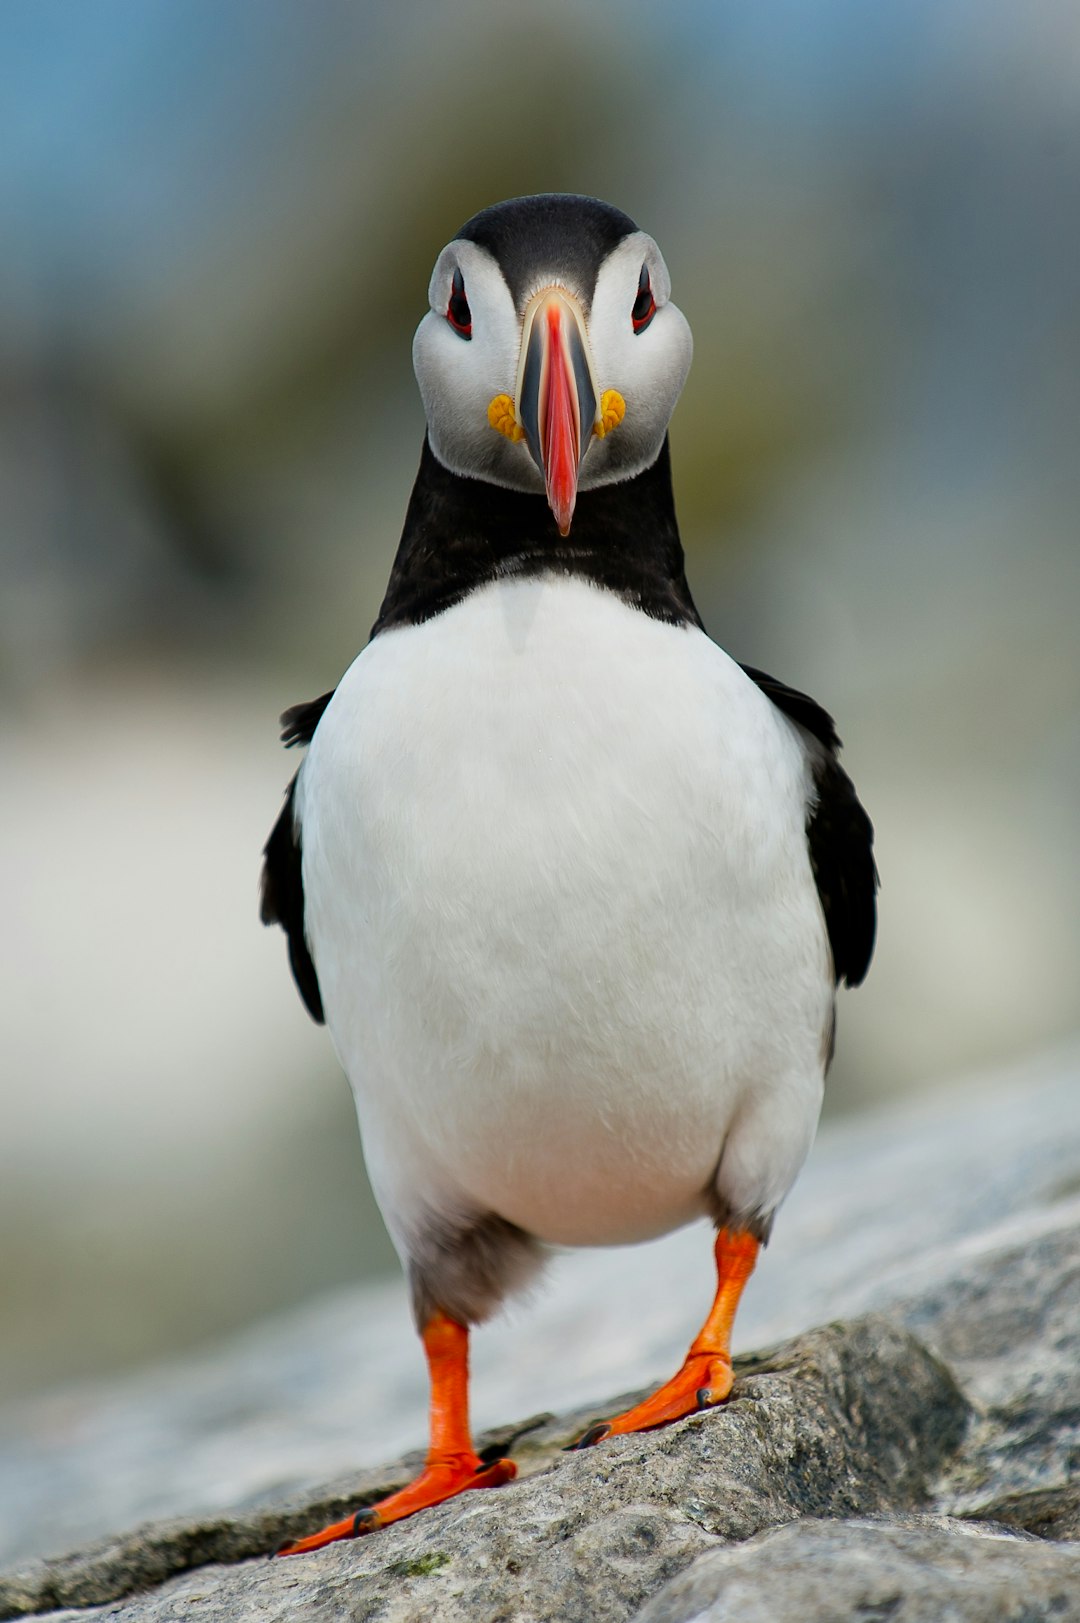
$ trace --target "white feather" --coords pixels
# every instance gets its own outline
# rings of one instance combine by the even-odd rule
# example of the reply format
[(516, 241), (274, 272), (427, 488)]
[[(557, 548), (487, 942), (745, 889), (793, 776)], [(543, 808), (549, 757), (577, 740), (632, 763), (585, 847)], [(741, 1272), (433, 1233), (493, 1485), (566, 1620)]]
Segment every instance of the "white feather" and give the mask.
[(399, 1247), (434, 1213), (495, 1213), (551, 1244), (623, 1243), (662, 1233), (700, 1214), (712, 1177), (736, 1213), (770, 1212), (785, 1196), (808, 1150), (818, 1116), (832, 987), (827, 938), (806, 849), (809, 766), (800, 736), (727, 655), (697, 630), (663, 624), (578, 579), (552, 578), (491, 584), (429, 622), (380, 634), (348, 670), (318, 728), (298, 783), (307, 927), (331, 1035), (355, 1093), (374, 1189)]

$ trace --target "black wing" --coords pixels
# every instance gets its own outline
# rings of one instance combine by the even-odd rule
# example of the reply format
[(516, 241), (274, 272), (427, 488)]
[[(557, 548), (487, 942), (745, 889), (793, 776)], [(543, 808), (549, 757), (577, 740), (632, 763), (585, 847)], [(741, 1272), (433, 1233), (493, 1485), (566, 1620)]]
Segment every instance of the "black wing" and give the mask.
[(334, 695), (333, 689), (314, 700), (296, 705), (286, 710), (280, 718), (282, 728), (281, 739), (287, 748), (299, 743), (306, 744), (310, 743), (321, 718)]
[(876, 928), (876, 896), (878, 877), (872, 851), (874, 830), (851, 781), (838, 762), (840, 742), (831, 716), (810, 697), (749, 666), (742, 666), (743, 670), (780, 710), (821, 744), (812, 764), (817, 798), (808, 818), (807, 835), (811, 865), (825, 917), (837, 981), (856, 987), (864, 979), (872, 957)]
[[(294, 805), (297, 774), (287, 788), (284, 805), (264, 848), (260, 890), (260, 917), (264, 924), (280, 924), (287, 936), (290, 966), (302, 999), (313, 1019), (320, 1023), (324, 1022), (323, 1006), (316, 971), (305, 936), (301, 838), (295, 822)], [(293, 707), (282, 715), (282, 739), (288, 748), (299, 743), (309, 743), (322, 716), (333, 695), (332, 691), (314, 701)]]

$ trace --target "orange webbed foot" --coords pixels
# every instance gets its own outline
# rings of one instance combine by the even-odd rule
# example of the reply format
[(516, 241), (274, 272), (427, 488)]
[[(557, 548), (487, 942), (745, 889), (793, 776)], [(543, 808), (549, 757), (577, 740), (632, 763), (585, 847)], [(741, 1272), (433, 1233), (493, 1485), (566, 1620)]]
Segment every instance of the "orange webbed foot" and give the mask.
[(572, 1447), (586, 1448), (611, 1436), (629, 1434), (662, 1426), (723, 1402), (731, 1391), (733, 1376), (730, 1360), (724, 1356), (691, 1353), (675, 1376), (642, 1402), (607, 1421), (596, 1421)]
[(424, 1509), (444, 1502), (465, 1491), (502, 1485), (517, 1476), (514, 1461), (503, 1458), (487, 1461), (471, 1451), (430, 1459), (421, 1474), (403, 1489), (310, 1536), (284, 1544), (275, 1553), (280, 1556), (291, 1556), (319, 1549), (331, 1543), (363, 1536)]
[(468, 1328), (441, 1311), (435, 1311), (423, 1326), (421, 1337), (428, 1363), (431, 1387), (431, 1441), (425, 1466), (417, 1478), (399, 1491), (314, 1534), (282, 1545), (275, 1554), (291, 1556), (319, 1549), (331, 1543), (357, 1538), (470, 1490), (498, 1486), (515, 1478), (517, 1468), (511, 1460), (478, 1454), (472, 1446), (468, 1417)]
[(720, 1229), (715, 1244), (718, 1283), (713, 1308), (676, 1375), (645, 1400), (608, 1421), (599, 1421), (590, 1426), (572, 1447), (587, 1448), (609, 1437), (651, 1429), (719, 1404), (729, 1396), (733, 1383), (730, 1340), (736, 1309), (760, 1248), (758, 1240), (748, 1232)]

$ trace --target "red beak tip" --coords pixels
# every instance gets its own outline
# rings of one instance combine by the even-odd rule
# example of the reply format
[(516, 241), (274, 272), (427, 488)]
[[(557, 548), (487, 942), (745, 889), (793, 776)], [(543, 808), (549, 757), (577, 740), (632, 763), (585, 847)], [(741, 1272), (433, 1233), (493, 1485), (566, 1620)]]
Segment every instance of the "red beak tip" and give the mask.
[(574, 499), (549, 499), (549, 503), (560, 536), (564, 538), (569, 534), (576, 504)]

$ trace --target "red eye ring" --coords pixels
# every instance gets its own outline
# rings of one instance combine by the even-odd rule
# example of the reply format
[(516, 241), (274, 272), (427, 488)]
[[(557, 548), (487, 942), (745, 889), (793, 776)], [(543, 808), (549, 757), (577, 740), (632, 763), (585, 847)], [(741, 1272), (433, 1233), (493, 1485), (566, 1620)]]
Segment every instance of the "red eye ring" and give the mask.
[(451, 290), (446, 313), (446, 319), (451, 326), (463, 339), (470, 340), (472, 335), (472, 320), (470, 307), (465, 292), (464, 278), (459, 267), (454, 269)]
[(637, 296), (631, 311), (632, 324), (635, 335), (641, 333), (651, 322), (656, 312), (656, 306), (647, 265), (643, 264), (640, 272)]

